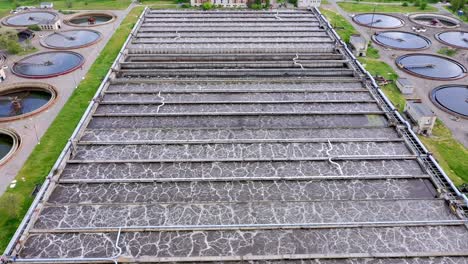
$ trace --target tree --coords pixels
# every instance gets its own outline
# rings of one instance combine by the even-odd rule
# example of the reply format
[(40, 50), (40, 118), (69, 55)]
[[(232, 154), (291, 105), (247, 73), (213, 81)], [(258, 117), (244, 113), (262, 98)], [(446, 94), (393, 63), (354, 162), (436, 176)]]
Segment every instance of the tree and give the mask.
[(205, 10), (209, 10), (214, 8), (214, 6), (211, 2), (207, 1), (202, 4), (202, 9)]
[(18, 37), (15, 31), (9, 30), (2, 30), (0, 33), (0, 50), (7, 50), (9, 53), (14, 54), (20, 53), (22, 49), (20, 44), (18, 42)]
[(418, 7), (422, 10), (425, 10), (427, 6), (427, 1), (426, 0), (422, 0), (420, 4), (420, 7)]
[(450, 2), (451, 6), (450, 7), (453, 11), (457, 11), (463, 9), (463, 8), (465, 4), (465, 0), (451, 0)]

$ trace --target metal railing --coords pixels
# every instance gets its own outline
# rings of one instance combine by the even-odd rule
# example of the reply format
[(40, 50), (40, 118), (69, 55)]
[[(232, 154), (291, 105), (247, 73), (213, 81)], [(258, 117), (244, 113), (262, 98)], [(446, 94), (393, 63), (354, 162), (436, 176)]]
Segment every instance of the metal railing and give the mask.
[[(94, 109), (103, 91), (108, 83), (113, 72), (112, 69), (116, 67), (118, 63), (125, 55), (124, 51), (132, 37), (132, 34), (129, 34), (118, 55), (99, 87), (77, 126), (74, 131), (45, 180), (25, 216), (4, 252), (4, 255), (8, 257), (13, 256), (15, 251), (19, 249), (21, 237), (28, 229), (32, 219), (37, 212), (36, 211), (37, 206), (42, 202), (49, 188), (54, 183), (53, 179), (64, 165), (69, 158), (71, 153), (73, 152), (74, 146), (82, 129), (84, 129), (91, 118)], [(132, 33), (138, 28), (141, 23), (142, 19), (148, 8), (145, 8), (131, 32)]]

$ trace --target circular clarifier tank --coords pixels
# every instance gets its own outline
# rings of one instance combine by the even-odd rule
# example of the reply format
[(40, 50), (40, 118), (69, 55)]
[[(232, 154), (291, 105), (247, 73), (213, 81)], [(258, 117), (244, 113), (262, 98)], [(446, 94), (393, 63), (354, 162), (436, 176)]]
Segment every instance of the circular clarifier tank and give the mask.
[(379, 32), (375, 33), (372, 37), (373, 41), (383, 46), (394, 49), (409, 50), (421, 50), (430, 47), (431, 42), (428, 38), (412, 33), (400, 31), (387, 31), (383, 32)]
[(54, 22), (58, 19), (58, 15), (56, 13), (45, 11), (34, 11), (30, 12), (26, 12), (13, 15), (8, 17), (3, 20), (3, 24), (7, 26), (20, 27), (25, 27), (40, 24), (44, 24)]
[(353, 21), (359, 25), (374, 28), (386, 29), (397, 28), (402, 27), (404, 24), (403, 20), (391, 15), (376, 13), (363, 13), (354, 16)]
[(19, 147), (20, 145), (20, 137), (13, 131), (8, 129), (4, 129), (0, 128), (0, 165), (2, 165), (8, 161), (13, 155)]
[(0, 93), (0, 122), (9, 121), (32, 115), (46, 109), (55, 101), (57, 94), (55, 89), (51, 86), (47, 84), (37, 83), (21, 83), (19, 84), (14, 84), (9, 86), (3, 87)]
[(63, 21), (67, 24), (73, 26), (84, 27), (97, 26), (106, 24), (114, 21), (116, 17), (113, 14), (109, 13), (87, 13), (83, 14), (79, 14), (70, 18), (70, 19)]
[(468, 85), (446, 85), (435, 88), (430, 92), (430, 97), (434, 104), (443, 110), (461, 117), (468, 118)]
[(419, 77), (437, 80), (452, 80), (461, 78), (465, 76), (466, 72), (466, 68), (461, 64), (454, 60), (440, 56), (428, 54), (407, 54), (397, 58), (396, 61), (397, 66), (403, 70), (411, 74), (415, 75)]
[(45, 52), (32, 55), (27, 57), (15, 63), (12, 68), (12, 72), (20, 77), (29, 78), (50, 78), (68, 73), (82, 66), (84, 62), (84, 57), (79, 53), (68, 51), (53, 51), (49, 52)]
[(440, 33), (436, 35), (436, 39), (445, 44), (453, 47), (465, 49), (468, 49), (468, 32), (466, 31), (446, 31)]
[(52, 33), (52, 34), (44, 38), (41, 42), (42, 45), (48, 48), (55, 49), (75, 49), (89, 46), (94, 44), (101, 39), (101, 34), (97, 31), (85, 29), (77, 29), (75, 30), (71, 30), (59, 32)]
[(454, 28), (460, 26), (460, 21), (454, 18), (448, 16), (437, 14), (413, 14), (409, 16), (409, 19), (413, 22), (417, 24), (430, 27), (445, 28)]

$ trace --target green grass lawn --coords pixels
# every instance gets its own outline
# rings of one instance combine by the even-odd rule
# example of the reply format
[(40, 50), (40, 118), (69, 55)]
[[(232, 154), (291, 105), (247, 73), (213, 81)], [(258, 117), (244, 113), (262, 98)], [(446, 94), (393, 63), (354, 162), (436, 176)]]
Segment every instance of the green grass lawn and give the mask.
[(349, 39), (352, 34), (356, 34), (357, 32), (354, 28), (347, 20), (337, 13), (327, 9), (321, 8), (320, 10), (321, 12), (335, 29), (336, 31), (343, 40), (344, 41), (348, 43)]
[(140, 3), (144, 5), (146, 5), (153, 9), (164, 9), (177, 8), (177, 0), (140, 0)]
[(374, 7), (376, 12), (380, 12), (399, 13), (422, 12), (422, 11), (427, 12), (435, 12), (438, 10), (433, 7), (428, 5), (426, 9), (424, 10), (419, 9), (419, 7), (411, 6), (404, 7), (400, 5), (384, 5), (380, 4), (378, 5), (366, 4), (346, 2), (339, 2), (338, 4), (341, 8), (347, 12), (351, 13), (355, 13), (374, 12)]
[(374, 59), (379, 59), (380, 57), (380, 55), (378, 49), (374, 48), (372, 44), (369, 44), (367, 51), (367, 55), (366, 53), (367, 58)]
[(82, 116), (89, 103), (117, 55), (143, 9), (143, 7), (137, 7), (132, 10), (119, 27), (114, 34), (91, 67), (85, 78), (71, 96), (49, 128), (41, 139), (41, 144), (36, 146), (16, 178), (18, 182), (14, 189), (8, 189), (6, 193), (0, 198), (0, 252), (3, 252), (10, 239), (33, 200), (30, 195), (36, 184), (41, 184), (51, 169)]
[(418, 136), (425, 145), (433, 154), (446, 173), (456, 185), (460, 185), (464, 183), (468, 183), (468, 150), (461, 143), (454, 139), (450, 130), (444, 125), (442, 121), (438, 120), (437, 121), (433, 131), (432, 137)]
[(457, 13), (453, 11), (450, 7), (451, 6), (445, 6), (445, 10), (446, 9), (453, 14), (459, 19), (465, 22), (468, 22), (468, 4), (465, 4), (464, 9), (463, 7), (464, 15), (462, 16), (461, 17), (456, 14)]
[(358, 59), (373, 77), (377, 75), (382, 76), (387, 79), (392, 80), (393, 82), (384, 86), (381, 86), (382, 90), (385, 94), (392, 102), (399, 111), (402, 112), (404, 108), (405, 104), (405, 98), (400, 92), (395, 83), (398, 78), (398, 76), (394, 70), (387, 64), (377, 59), (373, 59), (369, 57), (365, 58), (362, 57)]

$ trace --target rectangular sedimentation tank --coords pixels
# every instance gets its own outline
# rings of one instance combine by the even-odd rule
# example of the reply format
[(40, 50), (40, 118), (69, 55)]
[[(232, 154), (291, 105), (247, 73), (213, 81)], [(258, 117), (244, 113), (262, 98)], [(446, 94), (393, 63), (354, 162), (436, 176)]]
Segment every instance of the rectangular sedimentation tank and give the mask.
[(140, 18), (76, 130), (43, 186), (29, 212), (6, 250), (6, 255), (24, 263), (157, 263), (161, 262), (206, 263), (468, 263), (467, 199), (460, 194), (369, 75), (355, 59), (318, 10), (261, 11), (166, 11), (146, 9)]

